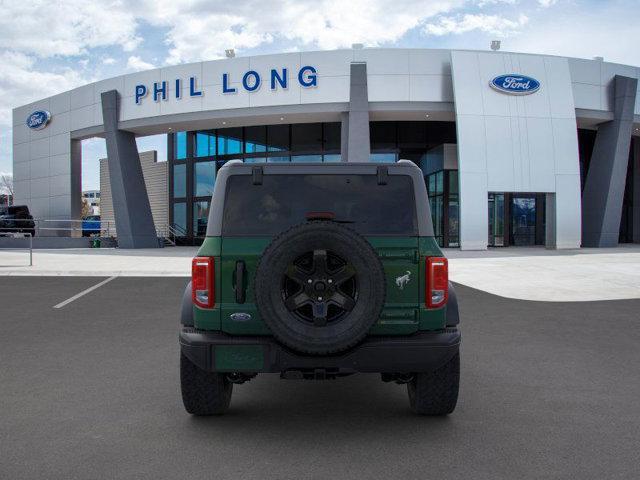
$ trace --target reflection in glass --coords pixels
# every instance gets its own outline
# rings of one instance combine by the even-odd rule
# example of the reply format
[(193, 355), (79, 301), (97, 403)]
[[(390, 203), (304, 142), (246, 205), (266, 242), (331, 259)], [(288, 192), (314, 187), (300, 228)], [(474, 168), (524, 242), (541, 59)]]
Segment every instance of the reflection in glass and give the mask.
[(268, 149), (270, 152), (279, 151), (285, 151), (289, 150), (289, 125), (268, 125), (267, 128)]
[(392, 163), (396, 162), (397, 154), (395, 153), (373, 153), (371, 154), (370, 155), (370, 160), (371, 162), (380, 163)]
[(291, 162), (306, 163), (318, 162), (322, 162), (322, 155), (317, 154), (319, 155), (293, 155), (291, 158)]
[(186, 234), (187, 221), (186, 220), (187, 215), (186, 204), (185, 202), (177, 202), (173, 204), (173, 223), (177, 228), (180, 233)]
[(223, 155), (238, 154), (242, 153), (242, 128), (227, 128), (218, 130), (218, 155)]
[(174, 165), (173, 170), (173, 194), (174, 198), (186, 197), (186, 164), (183, 163)]
[(194, 196), (209, 196), (213, 194), (216, 172), (216, 165), (215, 161), (209, 161), (205, 162), (200, 162), (194, 163)]
[(324, 162), (341, 162), (341, 155), (339, 154), (326, 154), (323, 156)]
[(176, 132), (175, 136), (174, 145), (174, 158), (178, 160), (185, 159), (187, 156), (187, 132)]
[(288, 156), (279, 156), (275, 157), (267, 157), (267, 162), (270, 163), (285, 163), (290, 161), (290, 157)]
[(216, 152), (215, 151), (215, 132), (204, 132), (197, 132), (195, 136), (195, 157), (201, 157), (214, 156)]
[(266, 126), (253, 126), (249, 127), (245, 127), (245, 153), (255, 153), (266, 152), (267, 148), (266, 149), (267, 139), (266, 141), (267, 134), (267, 130)]
[(202, 237), (206, 236), (206, 231), (210, 206), (210, 202), (206, 201), (198, 201), (193, 203), (193, 232), (194, 236)]

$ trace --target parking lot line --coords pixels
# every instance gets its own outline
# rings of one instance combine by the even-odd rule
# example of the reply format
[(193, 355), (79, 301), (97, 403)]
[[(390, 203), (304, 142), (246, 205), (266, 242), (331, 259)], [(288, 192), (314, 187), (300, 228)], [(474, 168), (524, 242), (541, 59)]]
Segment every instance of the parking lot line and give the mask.
[(57, 309), (62, 308), (72, 302), (93, 291), (111, 281), (118, 277), (116, 276), (112, 276), (95, 285), (84, 290), (73, 296), (54, 306), (53, 308)]

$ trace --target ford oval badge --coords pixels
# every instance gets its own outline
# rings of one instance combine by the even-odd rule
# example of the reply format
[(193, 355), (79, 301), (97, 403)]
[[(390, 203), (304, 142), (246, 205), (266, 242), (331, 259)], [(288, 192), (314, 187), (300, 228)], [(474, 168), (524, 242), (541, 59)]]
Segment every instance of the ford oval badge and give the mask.
[(40, 130), (46, 127), (49, 122), (51, 118), (50, 112), (43, 110), (38, 110), (29, 115), (26, 121), (26, 125), (31, 129), (36, 130)]
[(514, 95), (526, 95), (534, 93), (540, 89), (540, 82), (534, 78), (518, 74), (507, 74), (505, 75), (501, 75), (494, 78), (490, 81), (490, 85), (493, 89), (503, 93)]
[(252, 316), (248, 313), (240, 312), (235, 312), (237, 313), (232, 313), (230, 316), (231, 320), (237, 322), (245, 322), (251, 320)]

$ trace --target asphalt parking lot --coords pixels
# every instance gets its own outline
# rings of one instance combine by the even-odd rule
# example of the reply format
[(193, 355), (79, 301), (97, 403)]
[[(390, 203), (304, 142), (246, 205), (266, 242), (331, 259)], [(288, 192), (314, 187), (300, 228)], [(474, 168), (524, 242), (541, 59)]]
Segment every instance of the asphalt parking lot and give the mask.
[(192, 418), (184, 412), (179, 394), (177, 328), (179, 303), (186, 278), (117, 278), (57, 310), (52, 307), (104, 279), (93, 277), (0, 277), (0, 479), (182, 478), (296, 478), (471, 478), (475, 479), (572, 478), (639, 478), (640, 454), (640, 300), (569, 303), (546, 303), (506, 299), (461, 286), (457, 287), (463, 321), (462, 382), (457, 412), (446, 418), (422, 418), (410, 414), (405, 387), (382, 383), (376, 375), (353, 376), (332, 381), (286, 381), (266, 374), (235, 388), (230, 413), (220, 418)]

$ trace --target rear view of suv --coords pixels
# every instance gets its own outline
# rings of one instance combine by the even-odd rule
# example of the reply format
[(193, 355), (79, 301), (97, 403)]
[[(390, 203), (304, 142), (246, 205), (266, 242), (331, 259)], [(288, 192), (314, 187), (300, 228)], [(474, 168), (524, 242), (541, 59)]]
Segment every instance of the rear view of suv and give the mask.
[(380, 373), (383, 380), (407, 385), (410, 405), (417, 414), (446, 415), (454, 410), (458, 396), (460, 331), (456, 296), (448, 279), (448, 265), (434, 238), (428, 199), (421, 170), (411, 162), (401, 161), (394, 165), (356, 164), (245, 164), (231, 161), (219, 171), (212, 200), (206, 238), (192, 264), (192, 279), (183, 298), (180, 338), (182, 398), (187, 412), (197, 415), (222, 414), (229, 408), (233, 385), (243, 383), (260, 373), (279, 373), (283, 379), (320, 379), (340, 377), (360, 372)]

